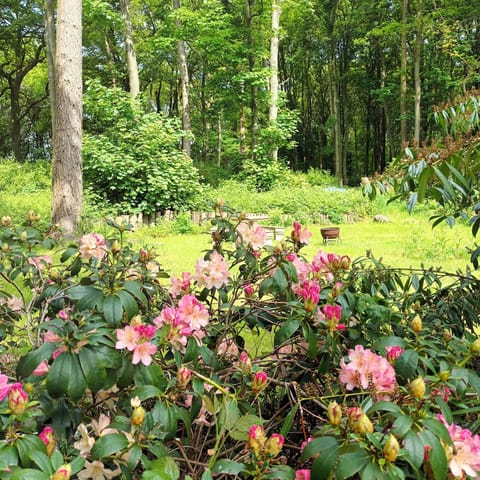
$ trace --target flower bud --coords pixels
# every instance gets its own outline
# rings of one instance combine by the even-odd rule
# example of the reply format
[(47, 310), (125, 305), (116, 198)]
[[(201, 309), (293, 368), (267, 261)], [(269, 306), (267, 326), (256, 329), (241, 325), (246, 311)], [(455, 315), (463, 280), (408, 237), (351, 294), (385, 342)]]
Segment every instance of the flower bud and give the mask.
[(444, 330), (443, 333), (443, 340), (447, 343), (451, 341), (453, 337), (452, 333), (450, 331), (446, 330)]
[(179, 389), (184, 390), (185, 390), (190, 380), (191, 375), (191, 371), (186, 367), (183, 366), (178, 370), (177, 375), (177, 385)]
[(451, 372), (447, 370), (446, 371), (442, 371), (439, 373), (439, 377), (442, 382), (447, 382), (450, 377)]
[(284, 438), (281, 434), (275, 433), (271, 435), (271, 436), (267, 441), (265, 447), (267, 453), (275, 457), (279, 454), (281, 450), (284, 443)]
[(20, 237), (21, 241), (26, 241), (27, 239), (27, 233), (25, 230), (21, 232)]
[(133, 409), (131, 420), (132, 424), (136, 426), (140, 426), (144, 422), (145, 416), (145, 411), (143, 407), (142, 406), (138, 406)]
[(268, 377), (266, 373), (262, 371), (263, 372), (258, 372), (254, 375), (252, 387), (252, 392), (256, 394), (257, 394), (263, 390), (266, 386), (268, 381)]
[(352, 431), (361, 435), (364, 436), (368, 433), (373, 433), (373, 425), (367, 415), (363, 411), (360, 407), (351, 407), (348, 412), (348, 422), (350, 427)]
[(55, 432), (52, 428), (47, 426), (43, 430), (39, 435), (39, 438), (45, 443), (46, 447), (47, 455), (50, 456), (53, 454), (56, 445)]
[(11, 226), (12, 222), (11, 221), (11, 217), (9, 216), (2, 216), (0, 222), (2, 226)]
[(420, 333), (422, 330), (422, 322), (421, 317), (417, 314), (412, 320), (410, 325), (413, 331), (417, 333)]
[(398, 455), (400, 448), (400, 447), (399, 443), (396, 438), (393, 434), (390, 434), (384, 446), (383, 452), (384, 456), (385, 459), (390, 462), (394, 462), (396, 459)]
[(115, 254), (119, 253), (121, 250), (121, 246), (119, 241), (118, 240), (114, 240), (112, 244), (111, 249), (112, 253)]
[(9, 387), (8, 396), (8, 404), (11, 411), (16, 415), (22, 414), (26, 409), (27, 405), (28, 397), (27, 393), (25, 392), (21, 383), (18, 382), (13, 384)]
[(5, 242), (5, 243), (2, 244), (2, 252), (4, 253), (8, 253), (10, 249), (9, 244)]
[(34, 222), (36, 217), (35, 213), (32, 209), (29, 213), (29, 217), (28, 219), (30, 223)]
[(417, 378), (413, 380), (410, 384), (410, 385), (409, 389), (412, 396), (417, 399), (423, 399), (424, 396), (426, 391), (426, 386), (423, 378), (421, 377), (417, 377)]
[(340, 265), (343, 270), (347, 270), (349, 269), (351, 264), (351, 260), (349, 256), (348, 256), (345, 255), (340, 258)]
[(266, 437), (265, 432), (262, 426), (258, 425), (254, 425), (249, 429), (248, 442), (248, 447), (253, 450), (253, 452), (257, 455), (262, 451), (265, 445), (266, 441)]
[(252, 363), (250, 358), (246, 352), (242, 352), (239, 357), (239, 360), (238, 365), (241, 371), (245, 373), (249, 373), (250, 372), (252, 367)]
[(342, 414), (341, 407), (337, 404), (338, 403), (334, 401), (329, 403), (327, 410), (327, 416), (330, 424), (336, 426), (340, 425), (342, 418)]
[(480, 352), (480, 338), (477, 338), (471, 345), (471, 352), (475, 354), (479, 354)]
[(51, 480), (69, 480), (71, 476), (71, 473), (72, 469), (70, 464), (64, 464), (56, 470), (56, 472), (51, 476)]
[(397, 359), (403, 354), (404, 350), (402, 347), (398, 346), (387, 346), (385, 347), (386, 353), (386, 357), (390, 364), (394, 365)]

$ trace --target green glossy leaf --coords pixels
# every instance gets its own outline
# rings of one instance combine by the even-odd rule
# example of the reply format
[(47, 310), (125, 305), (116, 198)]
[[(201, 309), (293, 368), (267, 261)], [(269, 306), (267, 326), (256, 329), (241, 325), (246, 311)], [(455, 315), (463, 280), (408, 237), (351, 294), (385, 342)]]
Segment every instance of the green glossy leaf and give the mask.
[(87, 383), (79, 362), (78, 355), (71, 355), (72, 359), (71, 362), (72, 374), (69, 379), (67, 389), (68, 396), (74, 401), (78, 401), (82, 397), (85, 392), (87, 385)]
[(414, 377), (417, 373), (417, 369), (418, 365), (419, 357), (418, 353), (414, 350), (409, 349), (404, 351), (400, 357), (397, 360), (395, 364), (395, 372), (405, 379), (409, 379)]
[(50, 475), (41, 471), (27, 468), (21, 470), (15, 471), (9, 479), (12, 480), (50, 480)]
[(219, 459), (214, 465), (212, 469), (212, 473), (217, 474), (224, 474), (237, 475), (241, 473), (241, 472), (245, 470), (245, 464), (241, 463), (227, 459)]
[(294, 420), (299, 407), (300, 406), (296, 403), (286, 416), (281, 429), (280, 433), (285, 437), (288, 435), (292, 427), (293, 423)]
[[(269, 480), (295, 480), (295, 470), (290, 467), (286, 465), (277, 465), (268, 470), (262, 477), (262, 479)], [(311, 477), (314, 478), (316, 477)]]
[(399, 415), (395, 420), (392, 426), (392, 430), (397, 436), (402, 437), (409, 431), (413, 424), (413, 420), (410, 416), (404, 415)]
[(100, 437), (96, 441), (91, 450), (90, 454), (93, 459), (99, 460), (110, 455), (117, 453), (127, 448), (129, 443), (127, 439), (124, 434), (120, 433), (112, 433)]
[(433, 433), (428, 430), (423, 430), (420, 434), (422, 440), (424, 444), (430, 446), (429, 455), (429, 460), (434, 476), (434, 480), (443, 480), (447, 477), (448, 467), (448, 463), (444, 448), (439, 439)]
[(56, 358), (50, 367), (47, 376), (47, 390), (50, 395), (55, 398), (60, 396), (66, 392), (71, 376), (78, 372), (74, 372), (73, 357), (69, 352), (63, 352)]
[(143, 293), (141, 284), (135, 281), (128, 281), (124, 283), (123, 288), (133, 295), (142, 305), (147, 306), (148, 302), (147, 298), (144, 293)]
[(89, 285), (77, 285), (68, 290), (68, 298), (78, 301), (85, 297), (88, 298), (97, 298), (99, 291), (101, 294), (101, 290), (93, 286)]
[(279, 291), (281, 292), (285, 291), (288, 286), (288, 282), (287, 278), (285, 274), (281, 268), (276, 268), (274, 273), (273, 276), (274, 283), (275, 283)]
[(30, 455), (33, 461), (43, 472), (51, 474), (54, 473), (54, 469), (47, 454), (45, 452), (37, 450), (34, 450)]
[(53, 353), (58, 347), (55, 343), (51, 342), (46, 342), (37, 349), (28, 353), (23, 357), (19, 360), (17, 367), (17, 374), (20, 378), (29, 376), (41, 362), (51, 357)]
[(332, 445), (328, 448), (324, 449), (320, 455), (315, 459), (312, 465), (311, 472), (313, 478), (328, 478), (335, 469), (336, 464), (339, 456), (339, 448), (338, 444), (334, 444), (332, 441)]
[(368, 463), (362, 471), (361, 470), (360, 476), (361, 480), (385, 480), (385, 476), (383, 471), (380, 468), (378, 464), (374, 463)]
[(329, 451), (338, 449), (339, 445), (337, 440), (333, 437), (324, 436), (326, 437), (316, 438), (311, 441), (307, 443), (300, 457), (300, 461), (304, 461), (314, 457), (317, 455), (322, 455)]
[(41, 452), (45, 452), (45, 446), (42, 440), (38, 436), (30, 435), (25, 435), (25, 436), (18, 438), (15, 443), (16, 448), (21, 462), (23, 467), (30, 467), (32, 462), (32, 453), (36, 451)]
[(448, 445), (452, 445), (452, 441), (449, 433), (447, 429), (443, 423), (438, 420), (434, 418), (425, 418), (422, 422), (425, 428), (427, 429)]
[(94, 392), (100, 391), (105, 384), (107, 376), (106, 370), (102, 363), (91, 349), (87, 348), (82, 348), (78, 355), (79, 363), (86, 381), (88, 387)]
[[(335, 478), (338, 480), (342, 480), (353, 477), (357, 473), (363, 469), (371, 460), (369, 454), (362, 448), (355, 446), (347, 449), (341, 449), (340, 455), (337, 464), (335, 471)], [(342, 453), (345, 450), (347, 450), (343, 453)]]
[(423, 462), (424, 458), (424, 451), (423, 442), (415, 432), (409, 430), (405, 437), (405, 442), (404, 447), (407, 453), (409, 462), (417, 469), (419, 469)]
[(118, 290), (118, 296), (119, 296), (124, 310), (127, 314), (128, 319), (130, 319), (138, 313), (139, 309), (137, 302), (131, 293), (125, 290)]
[(12, 445), (8, 445), (4, 444), (2, 449), (0, 447), (0, 470), (4, 467), (10, 467), (18, 464), (18, 453), (16, 448)]
[(104, 298), (103, 305), (103, 313), (107, 322), (112, 326), (117, 326), (122, 319), (123, 315), (122, 301), (118, 295), (111, 295)]

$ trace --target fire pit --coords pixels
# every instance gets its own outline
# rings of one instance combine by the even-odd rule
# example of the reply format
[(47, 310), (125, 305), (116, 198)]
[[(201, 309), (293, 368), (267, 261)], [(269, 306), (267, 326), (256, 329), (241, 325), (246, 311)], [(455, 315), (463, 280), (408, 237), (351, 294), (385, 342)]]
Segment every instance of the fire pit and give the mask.
[(339, 241), (340, 239), (340, 228), (338, 227), (326, 227), (320, 229), (321, 234), (323, 239), (323, 243), (325, 244), (330, 241)]

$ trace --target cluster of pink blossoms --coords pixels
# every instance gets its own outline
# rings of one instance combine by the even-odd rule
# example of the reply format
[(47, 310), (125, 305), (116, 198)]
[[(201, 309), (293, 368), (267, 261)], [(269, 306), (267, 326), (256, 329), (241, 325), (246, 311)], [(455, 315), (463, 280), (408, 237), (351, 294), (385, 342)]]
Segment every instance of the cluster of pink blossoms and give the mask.
[(191, 282), (192, 280), (190, 272), (183, 272), (180, 278), (173, 276), (170, 279), (170, 286), (169, 291), (170, 295), (175, 298), (181, 295), (189, 294), (191, 290)]
[(348, 357), (350, 361), (347, 365), (343, 358), (340, 362), (341, 368), (339, 378), (341, 382), (345, 384), (347, 390), (352, 390), (356, 388), (368, 389), (373, 388), (378, 395), (382, 395), (390, 393), (394, 390), (396, 381), (395, 373), (394, 369), (387, 359), (374, 353), (368, 349), (364, 349), (362, 345), (357, 345), (354, 350), (349, 350)]
[(291, 237), (294, 242), (299, 243), (306, 245), (310, 244), (310, 239), (312, 235), (312, 232), (311, 232), (307, 229), (303, 227), (302, 226), (299, 222), (295, 221), (293, 224), (293, 229), (291, 233)]
[(124, 348), (133, 353), (132, 364), (138, 364), (140, 362), (146, 366), (150, 365), (152, 361), (152, 357), (157, 351), (157, 346), (151, 343), (150, 341), (155, 336), (156, 330), (155, 326), (144, 324), (137, 324), (133, 325), (127, 325), (125, 328), (116, 330), (117, 340), (115, 348), (120, 350)]
[(184, 295), (180, 300), (177, 307), (167, 307), (162, 310), (159, 316), (154, 319), (153, 321), (157, 328), (162, 328), (166, 325), (170, 326), (167, 338), (174, 347), (180, 349), (186, 346), (189, 337), (192, 336), (199, 341), (203, 338), (204, 334), (203, 328), (207, 326), (209, 321), (209, 314), (205, 306), (198, 301), (193, 295)]
[(339, 305), (325, 304), (322, 310), (318, 309), (317, 312), (317, 321), (321, 323), (326, 324), (331, 332), (338, 330), (345, 330), (346, 325), (342, 323), (339, 323), (342, 317), (342, 307)]
[(264, 229), (258, 224), (254, 222), (252, 223), (244, 221), (237, 226), (236, 230), (239, 236), (237, 243), (243, 242), (247, 247), (253, 250), (258, 250), (262, 248), (265, 244), (266, 237), (266, 233)]
[(346, 270), (350, 267), (351, 259), (347, 256), (342, 256), (332, 253), (327, 253), (321, 250), (319, 250), (312, 260), (312, 269), (315, 276), (323, 276), (329, 281), (333, 280), (337, 271), (342, 270)]
[(101, 234), (91, 233), (90, 234), (86, 234), (81, 237), (79, 251), (82, 258), (86, 260), (93, 258), (100, 260), (106, 255), (106, 243), (104, 238)]
[(454, 478), (465, 478), (465, 475), (474, 478), (480, 478), (480, 435), (473, 435), (469, 429), (465, 429), (455, 424), (448, 424), (443, 416), (439, 414), (437, 417), (445, 426), (449, 433), (453, 443), (453, 449), (451, 449), (451, 457), (449, 461), (449, 468)]
[(200, 287), (204, 286), (208, 289), (216, 288), (219, 289), (227, 284), (229, 277), (228, 265), (223, 256), (216, 251), (212, 251), (208, 260), (201, 258), (196, 262), (194, 279)]

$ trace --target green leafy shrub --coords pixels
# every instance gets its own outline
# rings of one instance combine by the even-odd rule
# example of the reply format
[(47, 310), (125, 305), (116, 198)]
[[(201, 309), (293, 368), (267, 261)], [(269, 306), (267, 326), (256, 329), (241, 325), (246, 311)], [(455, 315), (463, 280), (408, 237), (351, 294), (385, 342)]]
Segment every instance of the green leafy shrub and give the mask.
[(92, 83), (85, 96), (86, 123), (88, 130), (84, 137), (84, 177), (86, 185), (105, 200), (118, 207), (146, 213), (169, 210), (179, 211), (193, 208), (201, 191), (198, 173), (191, 161), (178, 147), (181, 137), (181, 132), (176, 121), (155, 113), (143, 113), (138, 105), (132, 103), (128, 95), (117, 90), (113, 91)]
[[(310, 260), (300, 254), (312, 234), (296, 222), (291, 233), (280, 245), (265, 245), (265, 233), (256, 223), (242, 221), (238, 214), (217, 205), (212, 249), (196, 262), (195, 271), (167, 281), (152, 249), (133, 250), (126, 241), (129, 226), (110, 221), (111, 239), (92, 232), (62, 250), (58, 260), (36, 252), (56, 245), (38, 229), (36, 217), (19, 226), (6, 217), (1, 219), (0, 327), (4, 334), (3, 346), (16, 342), (24, 349), (20, 360), (4, 354), (0, 382), (0, 474), (3, 479), (115, 478), (213, 479), (235, 477), (246, 479), (417, 479), (474, 478), (480, 470), (478, 409), (480, 342), (475, 333), (478, 324), (477, 278), (459, 275), (453, 286), (442, 272), (392, 270), (371, 257), (352, 262), (347, 257), (320, 251)], [(262, 349), (254, 348), (255, 332), (268, 339)]]

